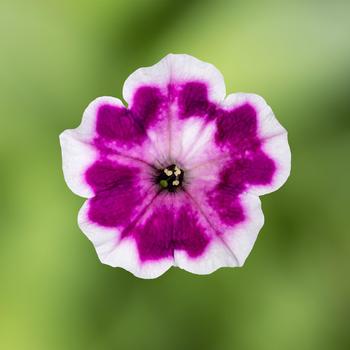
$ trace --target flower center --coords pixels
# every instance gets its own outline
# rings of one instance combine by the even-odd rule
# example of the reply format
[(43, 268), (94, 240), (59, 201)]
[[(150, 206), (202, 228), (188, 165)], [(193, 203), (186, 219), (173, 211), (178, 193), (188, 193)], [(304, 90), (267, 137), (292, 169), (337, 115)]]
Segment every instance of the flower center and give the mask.
[(161, 188), (162, 189), (167, 190), (170, 192), (174, 192), (180, 188), (181, 188), (183, 181), (184, 177), (184, 173), (182, 169), (180, 169), (177, 165), (173, 164), (163, 169), (160, 169), (156, 178), (156, 183), (158, 183)]

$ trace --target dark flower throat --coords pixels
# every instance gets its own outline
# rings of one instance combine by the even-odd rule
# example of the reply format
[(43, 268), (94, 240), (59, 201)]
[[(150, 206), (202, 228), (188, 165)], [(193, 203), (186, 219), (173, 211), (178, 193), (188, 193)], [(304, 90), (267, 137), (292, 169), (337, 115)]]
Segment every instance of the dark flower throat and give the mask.
[(170, 192), (174, 192), (181, 188), (182, 186), (183, 181), (184, 177), (184, 173), (182, 169), (180, 169), (177, 165), (173, 164), (163, 169), (159, 169), (156, 178), (156, 183), (162, 188), (160, 189), (166, 190)]

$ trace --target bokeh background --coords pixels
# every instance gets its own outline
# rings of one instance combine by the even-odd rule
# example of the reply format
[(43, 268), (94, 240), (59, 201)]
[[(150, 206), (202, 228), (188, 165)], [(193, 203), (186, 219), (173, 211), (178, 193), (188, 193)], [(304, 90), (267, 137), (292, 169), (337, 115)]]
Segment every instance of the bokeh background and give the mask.
[[(95, 0), (0, 0), (0, 116), (1, 120), (0, 153), (0, 348), (13, 350), (100, 349), (243, 349), (350, 349), (350, 294), (349, 271), (350, 236), (349, 190), (350, 170), (350, 2), (338, 0), (253, 1), (235, 0), (196, 1), (186, 0)], [(76, 217), (83, 200), (70, 192), (63, 179), (58, 134), (65, 129), (76, 127), (87, 104), (98, 95), (121, 96), (122, 83), (135, 68), (153, 64), (169, 52), (190, 54), (216, 65), (225, 76), (228, 92), (255, 92), (265, 97), (288, 132), (293, 158), (292, 174), (285, 186), (277, 192), (262, 198), (266, 223), (245, 266), (240, 269), (222, 269), (209, 276), (197, 276), (174, 268), (157, 280), (140, 280), (123, 270), (100, 264), (91, 244), (77, 228)]]

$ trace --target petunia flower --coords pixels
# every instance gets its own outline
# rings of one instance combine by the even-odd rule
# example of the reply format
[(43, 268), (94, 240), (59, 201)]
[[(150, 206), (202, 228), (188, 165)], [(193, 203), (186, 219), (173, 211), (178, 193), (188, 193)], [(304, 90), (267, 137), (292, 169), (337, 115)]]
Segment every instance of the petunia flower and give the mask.
[(138, 69), (128, 77), (123, 87), (123, 97), (128, 107), (115, 97), (99, 97), (86, 108), (79, 128), (64, 131), (60, 136), (65, 180), (74, 193), (87, 199), (78, 216), (79, 226), (94, 245), (101, 262), (116, 267), (121, 267), (142, 278), (156, 278), (174, 265), (196, 274), (208, 274), (221, 267), (242, 266), (250, 252), (264, 221), (259, 196), (277, 190), (289, 176), (291, 159), (286, 130), (277, 121), (271, 109), (262, 98), (254, 94), (236, 93), (226, 96), (224, 80), (221, 74), (214, 66), (187, 55), (169, 54), (154, 66)]

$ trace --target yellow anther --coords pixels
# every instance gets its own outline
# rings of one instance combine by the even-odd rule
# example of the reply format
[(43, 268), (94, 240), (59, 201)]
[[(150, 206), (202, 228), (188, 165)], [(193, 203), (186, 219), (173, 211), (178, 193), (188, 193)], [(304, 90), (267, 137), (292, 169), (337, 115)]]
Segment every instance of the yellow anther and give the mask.
[(164, 173), (168, 176), (174, 175), (173, 174), (173, 172), (171, 170), (165, 169), (164, 168)]
[(177, 176), (181, 174), (181, 170), (179, 168), (175, 167), (174, 175), (175, 174)]

